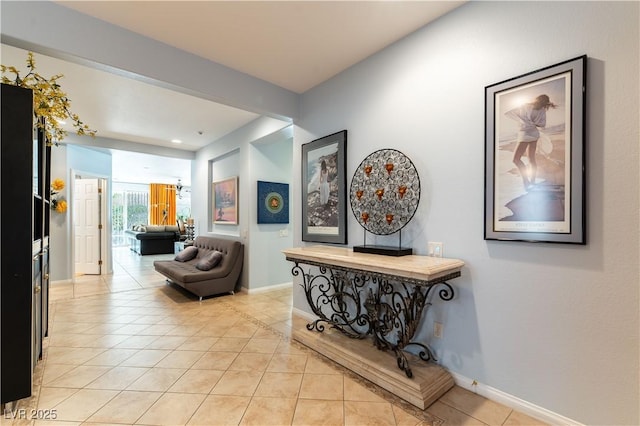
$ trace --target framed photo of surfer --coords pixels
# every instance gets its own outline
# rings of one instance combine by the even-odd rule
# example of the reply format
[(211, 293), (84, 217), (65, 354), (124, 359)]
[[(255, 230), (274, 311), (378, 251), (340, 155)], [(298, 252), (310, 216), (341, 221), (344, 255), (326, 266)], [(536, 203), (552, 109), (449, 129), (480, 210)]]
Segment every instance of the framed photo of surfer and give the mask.
[(302, 241), (347, 244), (347, 211), (346, 188), (346, 153), (347, 131), (343, 130), (302, 145), (302, 214), (303, 222)]
[(581, 56), (485, 87), (485, 209), (484, 240), (508, 240), (581, 244), (586, 244), (585, 183), (585, 111), (587, 56)]

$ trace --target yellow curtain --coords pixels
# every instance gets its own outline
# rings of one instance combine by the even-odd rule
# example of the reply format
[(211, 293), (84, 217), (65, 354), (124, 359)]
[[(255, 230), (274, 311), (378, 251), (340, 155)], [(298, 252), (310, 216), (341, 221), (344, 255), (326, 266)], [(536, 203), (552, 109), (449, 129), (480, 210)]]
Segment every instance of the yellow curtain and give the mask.
[(171, 184), (151, 183), (150, 186), (150, 199), (149, 224), (154, 225), (176, 225), (176, 186)]

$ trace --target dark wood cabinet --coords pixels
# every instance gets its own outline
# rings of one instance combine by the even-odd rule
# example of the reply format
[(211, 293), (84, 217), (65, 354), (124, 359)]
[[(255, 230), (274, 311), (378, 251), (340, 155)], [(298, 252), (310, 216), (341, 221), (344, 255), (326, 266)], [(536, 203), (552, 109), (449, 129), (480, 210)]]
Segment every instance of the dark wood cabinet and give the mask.
[[(47, 245), (42, 248), (42, 263), (41, 267), (42, 277), (42, 281), (41, 285), (42, 289), (41, 301), (42, 305), (41, 310), (41, 322), (42, 320), (41, 340), (48, 336), (48, 326), (49, 318), (48, 314), (50, 281), (49, 276), (49, 253), (48, 238), (47, 241)], [(40, 352), (40, 358), (42, 358), (42, 343), (41, 341)]]
[(42, 339), (48, 335), (48, 306), (49, 284), (49, 255), (50, 233), (51, 201), (51, 169), (50, 165), (51, 157), (51, 146), (48, 144), (42, 131), (37, 131), (37, 137), (33, 139), (37, 142), (37, 160), (34, 159), (34, 163), (37, 163), (38, 173), (38, 180), (34, 179), (34, 188), (37, 184), (38, 196), (42, 197), (42, 216), (40, 222), (34, 222), (34, 227), (42, 230), (41, 244), (39, 254), (41, 258), (40, 272), (41, 276), (40, 283), (40, 291), (35, 293), (36, 302), (39, 302), (39, 307), (35, 307), (39, 310), (40, 316), (36, 325), (39, 329), (36, 351), (38, 354), (38, 359), (42, 359)]
[(42, 340), (47, 332), (46, 322), (48, 317), (48, 262), (50, 177), (48, 171), (49, 150), (42, 135), (34, 137), (33, 114), (33, 96), (31, 90), (9, 85), (1, 84), (1, 140), (0, 196), (1, 218), (0, 239), (1, 243), (0, 276), (0, 392), (2, 404), (29, 397), (32, 391), (33, 368), (42, 356)]

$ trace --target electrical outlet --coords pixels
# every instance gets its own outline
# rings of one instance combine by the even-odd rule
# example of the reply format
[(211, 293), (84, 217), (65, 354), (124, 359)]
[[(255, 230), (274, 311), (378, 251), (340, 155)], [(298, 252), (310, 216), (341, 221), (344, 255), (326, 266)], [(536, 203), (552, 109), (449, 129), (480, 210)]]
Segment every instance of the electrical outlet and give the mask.
[(428, 256), (435, 257), (442, 257), (443, 255), (443, 243), (441, 242), (428, 242)]
[(442, 338), (443, 336), (443, 324), (439, 322), (435, 321), (434, 324), (433, 334), (435, 338)]

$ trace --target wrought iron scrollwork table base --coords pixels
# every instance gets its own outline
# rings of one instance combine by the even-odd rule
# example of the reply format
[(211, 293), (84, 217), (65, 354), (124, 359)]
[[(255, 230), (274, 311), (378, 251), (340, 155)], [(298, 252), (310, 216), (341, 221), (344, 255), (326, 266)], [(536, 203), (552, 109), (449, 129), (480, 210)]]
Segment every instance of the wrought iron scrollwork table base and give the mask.
[(447, 281), (460, 276), (460, 270), (464, 264), (461, 260), (412, 255), (398, 258), (365, 253), (355, 253), (349, 249), (326, 246), (315, 246), (284, 250), (287, 260), (294, 262), (292, 274), (301, 278), (306, 299), (317, 320), (307, 324), (307, 329), (322, 332), (328, 326), (353, 339), (365, 339), (370, 335), (376, 348), (394, 353), (399, 368), (411, 379), (413, 372), (403, 349), (413, 346), (418, 348), (420, 358), (425, 361), (436, 360), (427, 344), (413, 340), (424, 312), (432, 302), (435, 292), (442, 301), (452, 300), (455, 291)]

